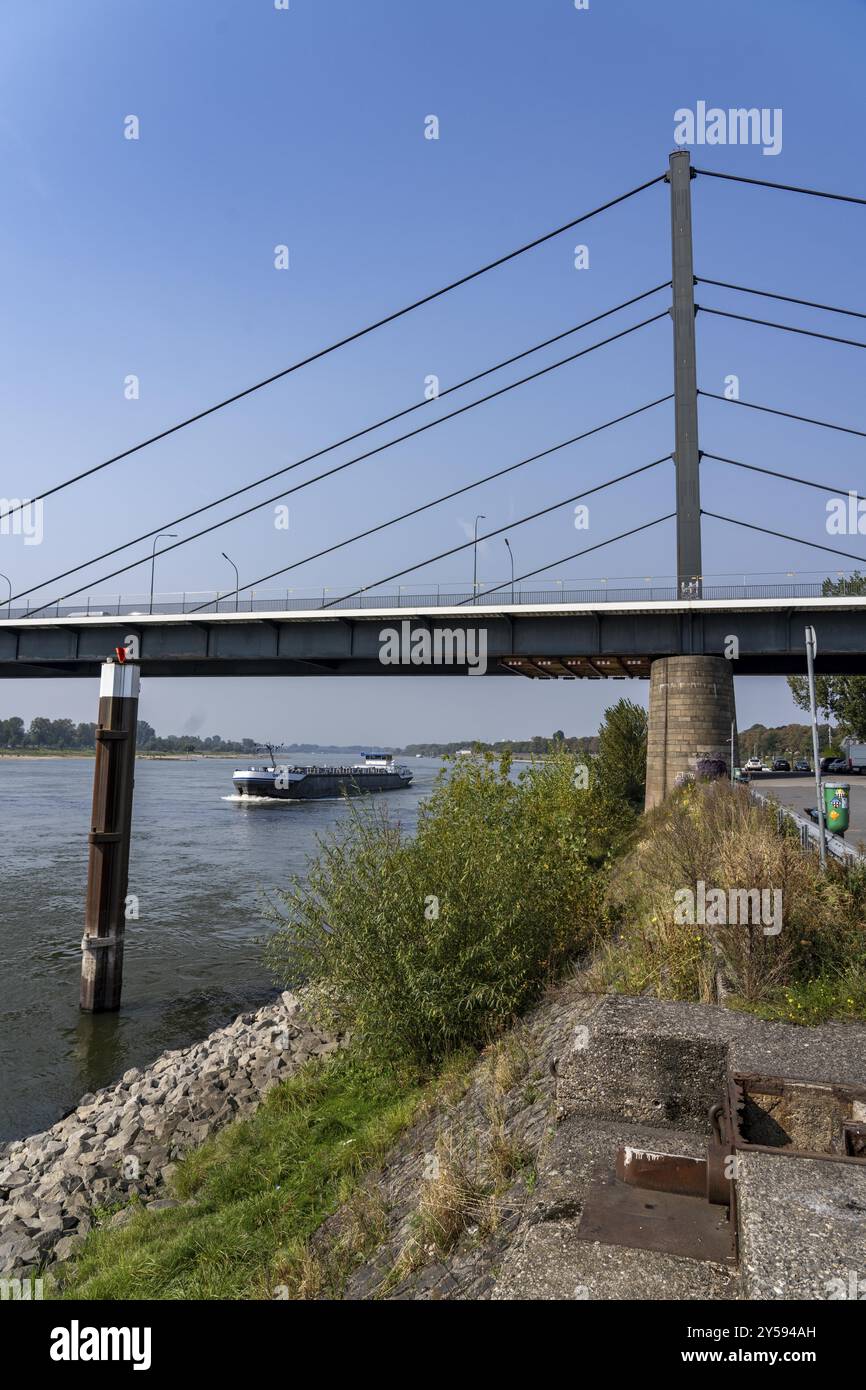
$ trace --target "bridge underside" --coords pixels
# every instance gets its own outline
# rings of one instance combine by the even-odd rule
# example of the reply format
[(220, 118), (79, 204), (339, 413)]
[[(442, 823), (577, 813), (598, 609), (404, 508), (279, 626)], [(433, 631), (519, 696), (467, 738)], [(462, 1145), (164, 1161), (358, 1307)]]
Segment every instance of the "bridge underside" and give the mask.
[[(734, 674), (779, 675), (805, 671), (805, 626), (815, 626), (818, 639), (817, 670), (826, 673), (866, 674), (866, 598), (730, 605), (712, 601), (673, 605), (636, 604), (547, 611), (468, 609), (425, 611), (388, 610), (351, 613), (219, 614), (196, 618), (169, 615), (0, 621), (0, 677), (97, 677), (101, 663), (131, 636), (138, 638), (142, 674), (146, 677), (463, 675), (471, 669), (465, 660), (438, 664), (411, 660), (411, 641), (420, 633), (452, 632), (475, 654), (486, 644), (486, 661), (472, 661), (488, 675), (521, 675), (535, 679), (649, 678), (652, 662), (662, 657), (739, 655), (731, 662)], [(380, 655), (385, 631), (397, 632), (403, 639), (399, 664), (383, 664)]]

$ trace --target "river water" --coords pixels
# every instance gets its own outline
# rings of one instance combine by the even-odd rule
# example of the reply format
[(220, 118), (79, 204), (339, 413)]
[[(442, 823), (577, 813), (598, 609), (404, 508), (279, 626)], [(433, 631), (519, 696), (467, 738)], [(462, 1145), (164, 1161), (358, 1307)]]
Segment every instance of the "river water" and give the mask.
[[(231, 772), (242, 758), (137, 762), (129, 892), (139, 898), (139, 918), (127, 922), (122, 1007), (116, 1015), (84, 1016), (77, 1009), (93, 764), (91, 759), (0, 760), (0, 1141), (45, 1129), (75, 1105), (80, 1095), (116, 1080), (127, 1068), (152, 1061), (161, 1051), (186, 1045), (271, 995), (274, 984), (262, 963), (262, 940), (271, 929), (262, 916), (262, 894), (285, 885), (293, 872), (303, 874), (316, 849), (316, 839), (347, 818), (348, 804), (339, 800), (243, 804), (232, 797)], [(415, 827), (419, 802), (429, 794), (442, 763), (433, 759), (412, 759), (413, 787), (353, 804), (384, 804), (408, 831)], [(355, 758), (317, 755), (299, 761), (340, 764)]]

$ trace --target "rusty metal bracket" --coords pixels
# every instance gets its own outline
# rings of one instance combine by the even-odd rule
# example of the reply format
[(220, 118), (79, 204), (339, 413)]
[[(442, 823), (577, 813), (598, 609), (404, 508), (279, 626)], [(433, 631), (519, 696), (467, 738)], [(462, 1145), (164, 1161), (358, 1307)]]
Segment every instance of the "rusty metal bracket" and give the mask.
[(637, 1146), (622, 1146), (617, 1150), (614, 1173), (600, 1173), (585, 1203), (577, 1233), (579, 1239), (727, 1264), (737, 1264), (737, 1236), (730, 1119), (722, 1102), (712, 1105), (708, 1116), (711, 1132), (704, 1158), (659, 1152)]
[(623, 1146), (617, 1150), (614, 1171), (600, 1171), (584, 1205), (577, 1234), (579, 1239), (731, 1264), (737, 1261), (736, 1157), (741, 1153), (780, 1154), (866, 1166), (866, 1087), (736, 1073), (729, 1075), (723, 1100), (711, 1105), (708, 1115), (710, 1132), (704, 1158), (655, 1151), (641, 1147)]
[(866, 1087), (742, 1073), (734, 1073), (729, 1076), (728, 1103), (733, 1147), (739, 1152), (783, 1153), (789, 1156), (866, 1165)]
[(83, 936), (81, 943), (81, 950), (84, 952), (91, 952), (118, 946), (123, 942), (124, 934), (121, 932), (111, 936), (103, 936), (97, 937)]

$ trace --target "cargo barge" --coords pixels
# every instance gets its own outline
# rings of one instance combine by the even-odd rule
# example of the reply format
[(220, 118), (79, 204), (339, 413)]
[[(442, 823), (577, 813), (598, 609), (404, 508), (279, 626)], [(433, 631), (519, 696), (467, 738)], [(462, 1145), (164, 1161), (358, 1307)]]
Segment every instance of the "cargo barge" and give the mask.
[(411, 785), (414, 775), (406, 766), (395, 765), (391, 754), (369, 753), (363, 755), (363, 761), (348, 767), (292, 766), (278, 764), (272, 750), (270, 764), (235, 770), (233, 780), (236, 793), (242, 797), (287, 800), (319, 799), (404, 789)]

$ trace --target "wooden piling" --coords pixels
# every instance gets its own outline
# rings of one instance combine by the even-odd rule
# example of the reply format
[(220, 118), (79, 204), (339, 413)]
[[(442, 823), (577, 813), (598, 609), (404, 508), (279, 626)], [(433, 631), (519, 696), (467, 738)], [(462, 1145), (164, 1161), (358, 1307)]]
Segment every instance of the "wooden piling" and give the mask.
[(91, 1013), (118, 1010), (121, 996), (126, 905), (140, 675), (138, 663), (107, 661), (102, 665), (97, 729), (84, 934), (82, 941), (80, 1010)]

